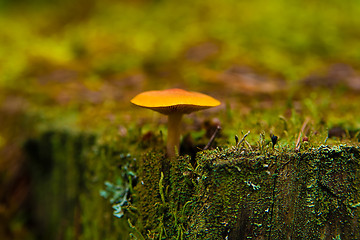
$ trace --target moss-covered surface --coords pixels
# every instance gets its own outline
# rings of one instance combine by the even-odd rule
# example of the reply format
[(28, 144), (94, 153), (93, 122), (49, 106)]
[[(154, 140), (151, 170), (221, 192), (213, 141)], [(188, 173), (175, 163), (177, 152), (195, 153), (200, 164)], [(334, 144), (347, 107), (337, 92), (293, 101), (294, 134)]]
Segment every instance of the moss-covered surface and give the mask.
[(188, 156), (182, 156), (169, 161), (161, 149), (148, 151), (143, 154), (132, 155), (125, 152), (119, 141), (105, 141), (91, 135), (62, 132), (45, 132), (40, 138), (28, 140), (24, 145), (31, 182), (31, 195), (26, 209), (27, 219), (34, 227), (33, 231), (35, 239), (46, 239), (57, 236), (61, 239), (307, 239), (360, 239), (360, 148), (355, 145), (324, 145), (317, 147), (304, 146), (297, 151), (289, 148), (276, 145), (274, 149), (264, 142), (265, 146), (251, 147), (243, 143), (238, 146), (218, 147), (212, 150), (198, 152), (194, 161)]
[(117, 166), (129, 160), (111, 147), (96, 144), (95, 136), (89, 135), (74, 135), (67, 132), (48, 132), (37, 139), (31, 139), (26, 142), (24, 147), (27, 154), (27, 164), (31, 178), (30, 195), (27, 205), (24, 218), (32, 227), (34, 239), (127, 239), (127, 232), (128, 226), (126, 221), (115, 221), (109, 201), (100, 196), (100, 190), (107, 188), (103, 183), (111, 177), (114, 181), (121, 179), (122, 170)]
[(280, 152), (276, 150), (270, 153), (229, 148), (221, 150), (217, 149), (197, 154), (197, 165), (194, 169), (189, 162), (189, 158), (180, 158), (177, 165), (171, 168), (171, 174), (161, 179), (161, 169), (158, 161), (162, 157), (150, 152), (142, 158), (148, 168), (140, 168), (139, 177), (142, 182), (136, 188), (139, 199), (133, 204), (138, 207), (140, 216), (136, 225), (145, 238), (156, 239), (317, 239), (358, 239), (360, 235), (359, 219), (360, 215), (360, 192), (359, 187), (360, 171), (360, 148), (343, 145), (334, 147), (324, 146), (301, 152)]

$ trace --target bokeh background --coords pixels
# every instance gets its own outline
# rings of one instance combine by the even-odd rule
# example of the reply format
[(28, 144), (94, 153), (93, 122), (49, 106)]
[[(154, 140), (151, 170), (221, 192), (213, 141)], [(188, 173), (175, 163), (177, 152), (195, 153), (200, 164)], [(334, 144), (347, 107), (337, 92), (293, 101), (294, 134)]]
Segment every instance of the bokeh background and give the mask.
[[(222, 123), (225, 135), (231, 138), (242, 129), (250, 129), (255, 132), (274, 131), (273, 125), (290, 118), (297, 133), (305, 117), (310, 118), (314, 132), (337, 127), (335, 135), (353, 137), (360, 128), (359, 98), (360, 84), (360, 5), (358, 0), (271, 0), (240, 1), (236, 0), (185, 0), (181, 1), (151, 0), (120, 1), (110, 0), (15, 0), (0, 0), (0, 226), (0, 238), (30, 239), (35, 236), (25, 208), (31, 191), (31, 177), (27, 174), (26, 159), (22, 152), (24, 141), (46, 130), (89, 131), (100, 135), (113, 131), (122, 136), (127, 136), (129, 126), (134, 128), (141, 124), (146, 130), (154, 126), (164, 129), (164, 119), (152, 113), (136, 109), (129, 104), (129, 100), (138, 93), (147, 90), (171, 88), (175, 87), (204, 92), (220, 99), (223, 103), (222, 107), (207, 114), (221, 113), (218, 117)], [(298, 135), (280, 132), (280, 136), (292, 142)]]

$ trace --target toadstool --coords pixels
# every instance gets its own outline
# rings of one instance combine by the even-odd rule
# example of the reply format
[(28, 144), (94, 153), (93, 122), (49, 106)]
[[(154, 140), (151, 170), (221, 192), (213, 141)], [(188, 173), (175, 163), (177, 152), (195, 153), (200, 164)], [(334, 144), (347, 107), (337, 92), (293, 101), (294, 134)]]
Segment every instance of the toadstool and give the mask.
[(135, 105), (146, 108), (168, 115), (168, 126), (167, 149), (167, 154), (169, 158), (176, 156), (176, 150), (179, 151), (180, 135), (180, 123), (183, 114), (188, 114), (195, 111), (201, 110), (220, 105), (219, 101), (207, 95), (200, 93), (187, 91), (175, 88), (171, 89), (156, 91), (149, 91), (141, 93), (134, 97), (131, 101)]

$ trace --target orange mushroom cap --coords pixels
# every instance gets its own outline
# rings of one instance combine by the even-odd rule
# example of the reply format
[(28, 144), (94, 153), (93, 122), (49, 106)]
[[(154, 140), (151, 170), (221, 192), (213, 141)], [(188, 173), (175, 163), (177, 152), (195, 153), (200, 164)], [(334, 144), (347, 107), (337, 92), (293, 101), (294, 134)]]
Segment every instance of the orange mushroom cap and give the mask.
[(130, 102), (141, 107), (148, 108), (161, 113), (167, 115), (174, 113), (178, 113), (187, 114), (196, 111), (213, 107), (220, 105), (219, 101), (207, 95), (200, 93), (187, 91), (180, 89), (175, 88), (171, 89), (156, 91), (149, 91), (141, 93), (134, 97)]

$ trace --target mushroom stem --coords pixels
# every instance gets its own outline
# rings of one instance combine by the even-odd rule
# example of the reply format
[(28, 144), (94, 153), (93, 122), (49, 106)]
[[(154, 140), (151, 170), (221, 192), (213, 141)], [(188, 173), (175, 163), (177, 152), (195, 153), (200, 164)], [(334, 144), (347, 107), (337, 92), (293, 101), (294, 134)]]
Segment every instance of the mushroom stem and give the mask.
[(169, 158), (171, 158), (175, 157), (177, 152), (179, 152), (180, 142), (180, 127), (181, 119), (183, 114), (179, 113), (174, 113), (169, 115), (168, 116), (168, 127), (167, 146), (167, 154)]

